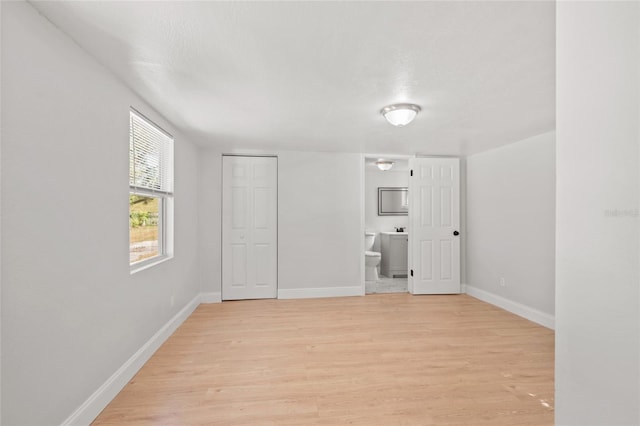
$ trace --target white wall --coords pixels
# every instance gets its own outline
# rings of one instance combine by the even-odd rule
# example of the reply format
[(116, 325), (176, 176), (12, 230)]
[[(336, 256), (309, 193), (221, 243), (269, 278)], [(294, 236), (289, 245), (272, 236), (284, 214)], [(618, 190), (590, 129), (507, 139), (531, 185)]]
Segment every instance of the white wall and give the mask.
[[(365, 159), (365, 227), (367, 231), (377, 232), (394, 231), (396, 227), (408, 227), (408, 216), (378, 216), (378, 187), (408, 187), (409, 183), (409, 177), (408, 160), (396, 160), (392, 169), (387, 171), (381, 171), (373, 164), (371, 159)], [(375, 242), (374, 250), (380, 252), (380, 238), (378, 235)]]
[(639, 244), (640, 220), (637, 213), (639, 205), (640, 26), (640, 5), (636, 2), (557, 2), (557, 174), (556, 411), (556, 425), (640, 425), (640, 385)]
[[(8, 2), (2, 5), (2, 313), (2, 425), (60, 424), (199, 292), (197, 216), (197, 149), (107, 71), (35, 11), (29, 4)], [(175, 258), (130, 276), (128, 254), (128, 149), (130, 105), (136, 108), (175, 135)]]
[[(363, 157), (357, 154), (306, 152), (281, 152), (278, 156), (278, 225), (279, 229), (278, 276), (279, 297), (344, 295), (359, 294), (363, 279), (364, 243), (362, 213)], [(308, 289), (317, 289), (315, 293)]]
[[(467, 242), (466, 246), (467, 286), (470, 295), (479, 290), (552, 316), (554, 315), (555, 283), (555, 132), (550, 132), (495, 149), (467, 157), (467, 200), (466, 208)], [(505, 286), (500, 285), (500, 277), (505, 278)]]
[(222, 164), (221, 152), (210, 148), (201, 150), (198, 167), (199, 172), (200, 192), (199, 218), (200, 218), (199, 240), (201, 267), (202, 292), (210, 302), (221, 300), (221, 243)]

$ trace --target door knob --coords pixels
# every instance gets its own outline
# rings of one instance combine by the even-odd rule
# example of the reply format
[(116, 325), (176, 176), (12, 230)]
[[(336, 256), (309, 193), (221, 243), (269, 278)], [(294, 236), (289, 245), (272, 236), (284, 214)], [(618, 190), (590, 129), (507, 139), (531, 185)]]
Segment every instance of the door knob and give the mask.
[(456, 236), (460, 235), (458, 234), (460, 233), (456, 230), (457, 231), (453, 231), (453, 235)]

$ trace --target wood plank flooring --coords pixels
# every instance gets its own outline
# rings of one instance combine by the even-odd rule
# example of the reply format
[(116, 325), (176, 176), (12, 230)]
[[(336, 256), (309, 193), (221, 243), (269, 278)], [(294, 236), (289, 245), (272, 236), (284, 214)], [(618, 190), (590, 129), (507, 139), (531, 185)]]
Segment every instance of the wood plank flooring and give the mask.
[(361, 297), (292, 300), (260, 300), (201, 305), (160, 349), (100, 415), (93, 424), (330, 425), (509, 425), (552, 425), (554, 400), (554, 332), (466, 295), (440, 296), (413, 296), (406, 294), (380, 294)]

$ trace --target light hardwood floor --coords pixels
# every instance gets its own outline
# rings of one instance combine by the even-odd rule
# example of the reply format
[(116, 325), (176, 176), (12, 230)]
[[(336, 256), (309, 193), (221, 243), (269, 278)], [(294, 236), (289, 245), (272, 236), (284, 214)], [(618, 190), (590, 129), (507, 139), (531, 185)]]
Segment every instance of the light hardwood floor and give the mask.
[(444, 296), (413, 296), (406, 294), (381, 294), (359, 297), (295, 300), (260, 300), (201, 305), (159, 350), (96, 420), (94, 424), (335, 425), (532, 425), (553, 425), (554, 387), (554, 332), (466, 295)]

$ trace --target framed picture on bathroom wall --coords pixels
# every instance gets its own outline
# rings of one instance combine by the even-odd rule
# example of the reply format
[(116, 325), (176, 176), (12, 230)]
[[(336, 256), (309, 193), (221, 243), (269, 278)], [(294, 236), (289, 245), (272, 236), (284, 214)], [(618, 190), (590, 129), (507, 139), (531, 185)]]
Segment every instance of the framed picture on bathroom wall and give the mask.
[(408, 187), (378, 187), (378, 216), (385, 216), (390, 215), (393, 216), (408, 215)]

